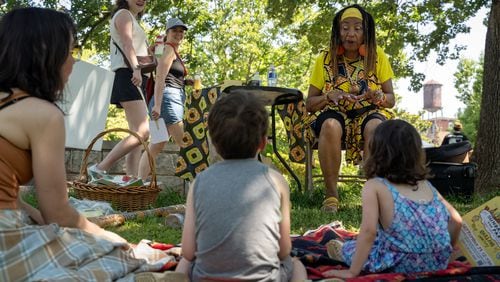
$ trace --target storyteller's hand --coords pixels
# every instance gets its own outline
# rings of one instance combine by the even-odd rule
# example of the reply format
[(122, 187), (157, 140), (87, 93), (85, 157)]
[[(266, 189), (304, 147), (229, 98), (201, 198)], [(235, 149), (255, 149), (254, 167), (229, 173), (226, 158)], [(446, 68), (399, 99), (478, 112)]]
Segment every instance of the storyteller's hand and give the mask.
[(354, 103), (357, 101), (355, 97), (355, 95), (336, 89), (330, 91), (326, 94), (329, 101), (333, 102), (334, 105), (338, 105), (338, 104), (341, 100), (345, 100), (349, 103)]
[(369, 89), (362, 94), (363, 95), (358, 96), (358, 100), (359, 100), (363, 99), (368, 101), (373, 104), (380, 106), (381, 104), (385, 102), (386, 98), (386, 96), (384, 92), (381, 90), (379, 89), (375, 90)]

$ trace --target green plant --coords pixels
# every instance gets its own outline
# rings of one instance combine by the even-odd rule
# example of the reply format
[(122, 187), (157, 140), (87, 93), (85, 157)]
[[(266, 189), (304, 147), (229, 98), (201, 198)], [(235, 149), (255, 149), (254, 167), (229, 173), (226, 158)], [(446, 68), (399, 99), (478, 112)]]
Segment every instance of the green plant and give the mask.
[[(291, 216), (291, 234), (303, 235), (307, 230), (315, 229), (321, 225), (327, 224), (334, 221), (341, 221), (347, 230), (358, 231), (361, 221), (361, 200), (360, 191), (363, 184), (357, 183), (340, 183), (339, 186), (340, 200), (341, 199), (339, 212), (333, 214), (322, 212), (319, 208), (324, 197), (322, 184), (320, 184), (310, 193), (302, 193), (298, 191), (293, 183), (291, 185), (292, 192), (290, 197), (292, 205)], [(169, 227), (164, 224), (165, 219), (162, 217), (147, 217), (127, 221), (122, 226), (107, 228), (109, 230), (115, 232), (125, 238), (132, 243), (138, 243), (141, 239), (146, 239), (159, 242), (176, 244), (181, 242), (182, 230)], [(463, 215), (490, 199), (497, 196), (498, 192), (493, 194), (484, 196), (476, 196), (472, 199), (468, 199), (457, 197), (447, 197), (448, 201)], [(173, 191), (165, 191), (161, 193), (153, 207), (159, 207), (185, 203), (185, 197)], [(23, 199), (27, 202), (36, 207), (37, 205), (36, 198), (33, 192), (28, 192), (23, 195)]]
[[(128, 127), (123, 109), (118, 108), (114, 105), (110, 105), (109, 108), (106, 123), (106, 129), (117, 128), (123, 128), (127, 129)], [(108, 134), (102, 139), (109, 141), (118, 141), (126, 137), (127, 135), (126, 133), (120, 132), (112, 132)]]

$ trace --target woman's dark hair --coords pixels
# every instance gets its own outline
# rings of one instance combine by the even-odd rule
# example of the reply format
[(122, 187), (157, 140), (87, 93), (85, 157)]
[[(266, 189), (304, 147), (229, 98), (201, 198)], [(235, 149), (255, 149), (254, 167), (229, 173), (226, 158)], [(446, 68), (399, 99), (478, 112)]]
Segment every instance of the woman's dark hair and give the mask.
[[(116, 0), (115, 5), (115, 9), (112, 11), (111, 16), (112, 17), (115, 15), (117, 11), (121, 9), (125, 9), (129, 10), (129, 6), (127, 0)], [(139, 19), (143, 16), (144, 12), (145, 11), (141, 11), (140, 13), (139, 11), (137, 18)]]
[(370, 154), (364, 165), (365, 174), (367, 178), (380, 177), (386, 178), (393, 183), (402, 183), (414, 185), (420, 180), (426, 179), (428, 171), (425, 165), (425, 155), (420, 136), (416, 129), (406, 121), (400, 120), (389, 120), (383, 122), (377, 127), (369, 144), (369, 148)]
[(60, 100), (65, 83), (62, 76), (62, 67), (70, 53), (70, 44), (76, 33), (76, 29), (70, 15), (50, 9), (32, 7), (12, 10), (1, 18), (0, 23), (0, 91), (11, 92), (11, 88), (18, 88), (36, 97), (52, 102)]
[(225, 94), (216, 102), (209, 113), (208, 120), (209, 135), (218, 153), (225, 159), (242, 159), (255, 157), (259, 146), (263, 138), (267, 135), (269, 115), (265, 108), (263, 101), (253, 94), (246, 92), (236, 92), (238, 93)]
[(364, 46), (366, 51), (366, 55), (364, 58), (364, 67), (367, 75), (371, 72), (375, 72), (376, 68), (377, 53), (376, 52), (376, 44), (375, 23), (373, 17), (365, 10), (360, 6), (356, 4), (345, 7), (335, 14), (332, 24), (330, 47), (330, 58), (331, 56), (330, 65), (334, 73), (334, 77), (338, 75), (338, 61), (337, 50), (342, 44), (340, 32), (340, 20), (345, 10), (351, 8), (355, 8), (359, 10), (363, 18), (362, 23), (363, 24)]

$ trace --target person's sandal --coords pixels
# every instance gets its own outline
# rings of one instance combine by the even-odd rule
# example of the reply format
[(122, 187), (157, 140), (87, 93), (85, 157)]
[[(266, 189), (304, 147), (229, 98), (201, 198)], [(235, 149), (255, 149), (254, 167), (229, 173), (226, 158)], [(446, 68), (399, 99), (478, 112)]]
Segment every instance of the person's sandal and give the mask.
[(340, 241), (336, 239), (333, 239), (326, 243), (327, 252), (329, 257), (332, 259), (339, 261), (344, 262), (344, 259), (342, 254), (342, 250), (343, 242)]
[(332, 196), (325, 199), (322, 204), (321, 210), (325, 212), (334, 213), (336, 213), (338, 210), (339, 203), (338, 199)]

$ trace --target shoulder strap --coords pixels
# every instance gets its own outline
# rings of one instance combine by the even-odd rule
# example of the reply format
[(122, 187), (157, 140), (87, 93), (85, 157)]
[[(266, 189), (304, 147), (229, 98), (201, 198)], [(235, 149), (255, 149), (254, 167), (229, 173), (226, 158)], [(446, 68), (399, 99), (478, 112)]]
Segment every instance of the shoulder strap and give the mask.
[[(17, 102), (26, 98), (30, 97), (30, 95), (25, 95), (23, 96), (15, 97), (1, 104), (0, 105), (0, 110), (1, 110)], [(8, 99), (10, 98), (5, 98)]]
[(169, 42), (166, 42), (164, 43), (172, 47), (173, 50), (176, 55), (176, 57), (180, 62), (183, 67), (184, 71), (184, 76), (187, 76), (188, 72), (182, 59), (176, 50), (173, 44)]
[(388, 189), (390, 191), (394, 194), (394, 193), (399, 194), (399, 193), (395, 187), (389, 183), (389, 182), (386, 178), (378, 177), (378, 178)]
[[(126, 56), (122, 50), (116, 42), (112, 39), (113, 44), (114, 44), (119, 51), (121, 53), (125, 63), (129, 68), (132, 68)], [(148, 49), (148, 56), (152, 56), (155, 60), (154, 55), (151, 55), (150, 53), (149, 46), (147, 41), (144, 42), (146, 42), (146, 46), (148, 46), (147, 51)]]
[(113, 44), (114, 44), (119, 51), (121, 53), (125, 63), (127, 66), (127, 67), (131, 68), (131, 66), (127, 58), (122, 50), (116, 42), (112, 39)]
[(433, 194), (433, 199), (437, 199), (437, 191), (435, 187), (434, 187), (430, 181), (426, 180), (425, 179), (425, 184), (430, 188)]

